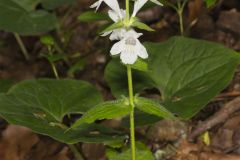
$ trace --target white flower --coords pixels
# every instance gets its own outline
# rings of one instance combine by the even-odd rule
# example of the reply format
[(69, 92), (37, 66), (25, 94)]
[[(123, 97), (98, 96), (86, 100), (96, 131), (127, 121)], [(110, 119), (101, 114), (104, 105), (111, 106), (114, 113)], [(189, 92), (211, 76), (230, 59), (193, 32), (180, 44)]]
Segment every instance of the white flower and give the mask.
[[(134, 4), (134, 8), (133, 12), (132, 17), (135, 17), (138, 12), (145, 4), (148, 0), (136, 0)], [(161, 3), (157, 0), (149, 0), (158, 5), (164, 5)]]
[[(97, 11), (102, 3), (103, 2), (104, 2), (114, 11), (118, 13), (122, 12), (120, 10), (120, 8), (117, 0), (98, 0), (98, 1), (91, 5), (90, 8), (96, 8), (96, 12)], [(119, 16), (121, 16), (120, 14)]]
[[(124, 28), (120, 28), (122, 29), (116, 29), (112, 31), (106, 32), (100, 36), (106, 36), (110, 34), (111, 34), (110, 36), (110, 40), (121, 40), (126, 31)], [(124, 19), (126, 15), (126, 11), (121, 9), (120, 12), (121, 13), (118, 13), (113, 10), (109, 10), (108, 14), (111, 19), (115, 22), (117, 22), (121, 20), (123, 20), (123, 17)], [(120, 15), (122, 16), (119, 16)]]
[(114, 44), (110, 52), (112, 54), (110, 55), (115, 55), (120, 54), (120, 58), (123, 63), (126, 64), (134, 64), (136, 61), (138, 57), (140, 57), (144, 59), (148, 58), (148, 54), (146, 48), (142, 45), (138, 39), (142, 34), (143, 33), (137, 33), (132, 29), (128, 31), (125, 32), (123, 39), (118, 42)]
[(98, 0), (98, 1), (91, 5), (90, 8), (96, 8), (96, 12), (98, 10), (100, 6), (103, 1), (104, 0)]

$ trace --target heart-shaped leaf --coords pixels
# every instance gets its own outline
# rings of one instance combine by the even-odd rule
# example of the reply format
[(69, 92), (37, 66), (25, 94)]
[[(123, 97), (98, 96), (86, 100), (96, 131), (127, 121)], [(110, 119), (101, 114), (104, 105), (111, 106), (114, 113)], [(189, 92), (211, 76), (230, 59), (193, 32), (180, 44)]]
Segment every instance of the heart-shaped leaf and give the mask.
[(100, 93), (87, 82), (74, 80), (61, 80), (42, 79), (38, 80), (30, 80), (22, 82), (12, 87), (7, 94), (0, 94), (0, 114), (10, 123), (27, 127), (38, 133), (50, 136), (51, 137), (62, 142), (69, 143), (75, 143), (80, 141), (85, 142), (103, 142), (106, 144), (120, 142), (124, 139), (118, 136), (114, 137), (110, 135), (113, 131), (104, 127), (95, 124), (89, 125), (83, 124), (76, 129), (65, 133), (67, 127), (63, 123), (63, 118), (66, 114), (73, 113), (84, 113), (91, 108), (102, 101)]
[(161, 91), (164, 102), (163, 105), (171, 111), (186, 119), (192, 117), (200, 110), (215, 96), (226, 87), (232, 78), (237, 65), (239, 64), (240, 56), (235, 52), (219, 44), (200, 40), (196, 40), (188, 38), (178, 37), (174, 37), (163, 43), (146, 43), (146, 48), (150, 54), (149, 67), (149, 75), (155, 83), (157, 88)]
[[(126, 67), (122, 64), (120, 62), (118, 58), (111, 60), (108, 64), (105, 70), (105, 78), (110, 87), (112, 92), (115, 97), (119, 98), (123, 95), (128, 96), (128, 88), (127, 71)], [(144, 72), (136, 70), (133, 70), (133, 89), (135, 93), (139, 93), (141, 91), (146, 88), (151, 88), (153, 85), (153, 83), (150, 78), (148, 78), (147, 74)], [(144, 65), (146, 67), (140, 67), (145, 69), (144, 70), (145, 72), (147, 67)], [(136, 68), (138, 67), (136, 66), (135, 66)]]
[(75, 128), (82, 124), (87, 123), (91, 123), (95, 121), (95, 120), (110, 119), (111, 119), (124, 116), (129, 114), (131, 110), (128, 99), (119, 99), (121, 100), (110, 101), (102, 103), (98, 105), (84, 114), (82, 118), (81, 118), (72, 125), (72, 128)]
[(54, 29), (57, 25), (57, 19), (55, 15), (43, 10), (32, 11), (29, 6), (26, 5), (26, 4), (22, 4), (16, 3), (16, 0), (0, 0), (0, 20), (1, 18), (0, 25), (0, 29), (10, 32), (15, 32), (24, 35), (32, 35), (45, 32)]

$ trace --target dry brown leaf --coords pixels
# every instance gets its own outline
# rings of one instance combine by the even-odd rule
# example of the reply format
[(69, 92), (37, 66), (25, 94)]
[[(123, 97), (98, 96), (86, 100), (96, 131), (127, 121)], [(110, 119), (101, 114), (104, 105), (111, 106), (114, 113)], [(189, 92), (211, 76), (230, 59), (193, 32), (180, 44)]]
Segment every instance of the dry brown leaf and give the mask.
[(9, 125), (6, 129), (2, 134), (2, 137), (0, 141), (0, 159), (3, 160), (25, 160), (28, 153), (31, 149), (39, 140), (38, 136), (32, 132), (28, 129), (27, 128), (13, 125)]

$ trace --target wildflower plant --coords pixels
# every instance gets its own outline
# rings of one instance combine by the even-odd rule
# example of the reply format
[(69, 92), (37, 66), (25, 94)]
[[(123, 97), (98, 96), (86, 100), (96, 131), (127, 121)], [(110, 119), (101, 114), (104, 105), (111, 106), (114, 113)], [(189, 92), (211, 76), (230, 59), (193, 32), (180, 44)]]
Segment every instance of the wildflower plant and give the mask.
[[(129, 93), (129, 101), (131, 109), (130, 114), (130, 124), (131, 142), (132, 160), (136, 160), (135, 136), (134, 115), (134, 107), (135, 109), (134, 100), (133, 88), (132, 75), (132, 70), (131, 66), (136, 62), (138, 58), (147, 59), (148, 55), (146, 48), (142, 45), (138, 38), (144, 34), (138, 33), (134, 30), (134, 27), (149, 30), (150, 27), (142, 23), (136, 18), (137, 14), (140, 10), (149, 0), (135, 0), (134, 5), (133, 12), (130, 17), (130, 9), (129, 0), (126, 0), (125, 5), (126, 3), (125, 10), (119, 8), (119, 4), (117, 0), (99, 0), (89, 7), (96, 8), (96, 12), (100, 6), (103, 2), (111, 8), (108, 12), (109, 17), (115, 22), (103, 32), (102, 36), (106, 36), (110, 34), (110, 40), (114, 40), (118, 41), (112, 47), (110, 52), (112, 56), (120, 54), (121, 62), (127, 66), (128, 85)], [(158, 5), (163, 5), (156, 0), (150, 0)]]
[[(109, 52), (113, 58), (106, 66), (104, 76), (116, 100), (104, 101), (100, 92), (91, 84), (82, 80), (62, 79), (57, 70), (54, 62), (63, 60), (67, 57), (60, 55), (54, 53), (54, 41), (47, 37), (41, 38), (41, 42), (47, 47), (48, 51), (44, 56), (50, 63), (57, 79), (43, 78), (23, 81), (16, 84), (9, 88), (9, 84), (4, 81), (0, 81), (0, 115), (10, 123), (27, 127), (37, 133), (49, 136), (56, 140), (69, 145), (78, 160), (82, 159), (74, 145), (79, 142), (88, 143), (100, 143), (115, 148), (119, 148), (123, 147), (126, 141), (130, 138), (131, 148), (125, 150), (121, 153), (110, 151), (106, 154), (110, 160), (120, 160), (124, 159), (139, 160), (153, 160), (154, 158), (152, 154), (145, 145), (135, 140), (135, 126), (142, 124), (150, 124), (165, 118), (176, 118), (187, 120), (191, 118), (203, 108), (221, 91), (229, 84), (240, 61), (240, 55), (234, 51), (216, 43), (175, 36), (161, 43), (155, 43), (147, 42), (142, 44), (139, 39), (144, 34), (136, 32), (135, 28), (150, 31), (155, 31), (150, 27), (143, 23), (137, 18), (137, 14), (146, 3), (150, 1), (160, 6), (163, 5), (156, 0), (135, 0), (131, 14), (130, 12), (130, 0), (125, 0), (125, 9), (121, 9), (117, 0), (99, 0), (90, 6), (96, 10), (94, 11), (85, 13), (78, 19), (99, 20), (111, 20), (111, 24), (101, 32), (100, 36), (108, 36), (114, 43)], [(128, 132), (116, 130), (102, 125), (95, 120), (111, 119), (120, 117), (127, 118), (130, 117), (130, 137)], [(159, 92), (159, 99), (147, 98), (143, 97), (140, 93), (145, 89), (151, 89), (154, 88)], [(107, 15), (103, 13), (98, 12), (100, 6), (105, 4), (110, 8)], [(9, 4), (13, 0), (0, 0), (0, 4), (4, 4), (11, 8), (15, 7)], [(73, 122), (72, 114), (80, 116), (81, 117)], [(2, 13), (0, 10), (0, 17)]]

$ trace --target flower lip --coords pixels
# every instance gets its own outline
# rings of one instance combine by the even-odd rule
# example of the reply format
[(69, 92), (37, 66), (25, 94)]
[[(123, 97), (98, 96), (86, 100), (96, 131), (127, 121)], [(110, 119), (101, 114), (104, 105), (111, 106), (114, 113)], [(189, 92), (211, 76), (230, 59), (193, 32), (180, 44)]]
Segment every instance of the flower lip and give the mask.
[(135, 46), (137, 42), (135, 39), (136, 38), (130, 37), (128, 37), (125, 41), (126, 46), (127, 45), (130, 45)]

